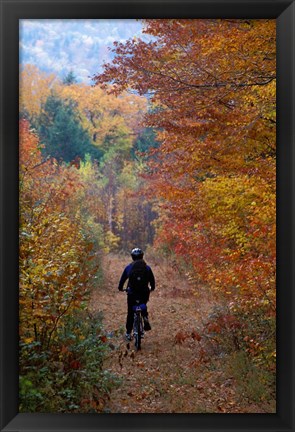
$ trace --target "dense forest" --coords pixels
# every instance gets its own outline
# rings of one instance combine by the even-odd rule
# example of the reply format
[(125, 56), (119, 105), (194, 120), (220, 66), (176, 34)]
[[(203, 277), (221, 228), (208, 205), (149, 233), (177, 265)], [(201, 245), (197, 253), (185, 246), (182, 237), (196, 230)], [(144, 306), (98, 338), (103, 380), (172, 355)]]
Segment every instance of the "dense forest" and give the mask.
[[(171, 268), (187, 283), (180, 286), (179, 298), (191, 298), (189, 313), (195, 318), (203, 296), (211, 299), (201, 319), (187, 332), (179, 327), (172, 335), (168, 327), (161, 330), (177, 345), (184, 345), (189, 337), (194, 345), (187, 347), (197, 359), (203, 376), (213, 371), (220, 358), (224, 368), (241, 388), (240, 399), (245, 397), (254, 412), (275, 412), (276, 258), (276, 30), (274, 20), (144, 20), (144, 32), (154, 37), (148, 42), (135, 38), (124, 43), (116, 42), (113, 48), (114, 60), (93, 78), (94, 85), (77, 83), (74, 70), (63, 78), (43, 72), (33, 65), (22, 66), (20, 73), (20, 411), (25, 412), (105, 412), (113, 393), (124, 384), (124, 371), (111, 368), (109, 359), (120, 360), (122, 328), (107, 331), (112, 319), (106, 324), (103, 311), (105, 289), (117, 291), (116, 279), (109, 283), (112, 261), (122, 266), (133, 246), (141, 246), (155, 264), (168, 271), (157, 279), (166, 282), (168, 291), (176, 283)], [(187, 412), (188, 408), (165, 407), (166, 412)], [(232, 402), (235, 412), (247, 412), (247, 407)], [(214, 412), (225, 411), (219, 403)], [(153, 308), (160, 315), (155, 300)]]

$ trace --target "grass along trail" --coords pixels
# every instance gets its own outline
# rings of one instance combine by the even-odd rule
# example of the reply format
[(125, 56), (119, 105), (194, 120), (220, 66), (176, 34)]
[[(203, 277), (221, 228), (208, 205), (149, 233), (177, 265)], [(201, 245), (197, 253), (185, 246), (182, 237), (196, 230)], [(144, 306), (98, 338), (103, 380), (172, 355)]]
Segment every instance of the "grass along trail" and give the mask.
[(221, 358), (219, 368), (218, 360), (213, 363), (206, 361), (202, 358), (202, 347), (196, 333), (202, 325), (202, 317), (206, 317), (214, 303), (206, 291), (202, 290), (197, 296), (193, 294), (189, 281), (180, 274), (177, 268), (172, 266), (168, 261), (156, 262), (151, 259), (146, 260), (152, 267), (156, 280), (156, 290), (151, 293), (148, 309), (152, 330), (145, 333), (141, 351), (135, 352), (133, 341), (129, 343), (124, 340), (127, 305), (126, 294), (117, 290), (118, 282), (124, 267), (129, 263), (129, 258), (110, 254), (104, 258), (105, 286), (95, 291), (92, 300), (92, 311), (103, 311), (105, 329), (109, 337), (111, 352), (104, 367), (122, 378), (121, 386), (113, 390), (106, 411), (113, 413), (209, 413), (259, 412), (256, 407), (242, 400), (237, 391), (233, 378), (225, 374)]

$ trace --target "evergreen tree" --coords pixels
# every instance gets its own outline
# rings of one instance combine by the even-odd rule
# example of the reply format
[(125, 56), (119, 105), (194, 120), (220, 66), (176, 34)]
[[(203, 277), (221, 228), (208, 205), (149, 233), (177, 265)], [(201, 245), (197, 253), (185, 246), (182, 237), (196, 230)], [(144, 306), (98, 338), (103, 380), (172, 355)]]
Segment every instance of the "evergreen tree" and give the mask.
[(74, 84), (78, 83), (77, 82), (77, 78), (73, 71), (71, 69), (65, 77), (64, 77), (62, 81), (64, 85), (69, 85), (67, 86)]
[(85, 160), (85, 155), (90, 154), (93, 159), (101, 159), (102, 153), (92, 142), (87, 130), (83, 129), (78, 116), (74, 102), (70, 100), (66, 101), (62, 100), (53, 93), (47, 99), (43, 111), (38, 120), (37, 128), (41, 143), (45, 146), (43, 150), (44, 156), (50, 156), (55, 158), (59, 161), (71, 162), (76, 159), (80, 159)]

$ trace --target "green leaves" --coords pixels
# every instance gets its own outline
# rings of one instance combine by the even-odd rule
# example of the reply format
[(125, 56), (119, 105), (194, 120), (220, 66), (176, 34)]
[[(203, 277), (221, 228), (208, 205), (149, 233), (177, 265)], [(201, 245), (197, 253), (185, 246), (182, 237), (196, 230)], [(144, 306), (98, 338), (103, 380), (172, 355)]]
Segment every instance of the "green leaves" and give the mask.
[(44, 145), (43, 154), (54, 158), (59, 161), (71, 162), (78, 159), (84, 160), (87, 153), (91, 154), (92, 157), (98, 159), (101, 157), (101, 153), (93, 144), (87, 130), (83, 128), (78, 116), (76, 104), (72, 99), (65, 101), (53, 92), (46, 100), (43, 111), (37, 121), (37, 128), (40, 140)]
[(20, 412), (91, 412), (95, 407), (95, 412), (102, 412), (110, 391), (117, 383), (116, 377), (111, 373), (103, 370), (103, 362), (107, 353), (107, 345), (100, 341), (104, 335), (100, 316), (91, 316), (86, 312), (76, 312), (66, 316), (59, 327), (55, 338), (49, 351), (40, 350), (40, 344), (28, 343), (21, 344), (20, 359), (21, 374), (20, 379)]

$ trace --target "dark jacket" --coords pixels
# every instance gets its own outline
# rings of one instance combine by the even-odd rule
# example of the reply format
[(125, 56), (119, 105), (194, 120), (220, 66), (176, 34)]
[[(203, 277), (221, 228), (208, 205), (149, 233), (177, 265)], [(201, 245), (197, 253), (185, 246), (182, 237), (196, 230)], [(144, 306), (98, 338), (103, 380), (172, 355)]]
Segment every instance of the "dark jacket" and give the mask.
[[(133, 264), (135, 262), (132, 262), (125, 268), (120, 279), (119, 285), (118, 287), (119, 291), (122, 291), (123, 289), (124, 284), (129, 277), (130, 272)], [(148, 281), (150, 285), (152, 292), (155, 288), (155, 279), (151, 268), (147, 264), (148, 276)]]

